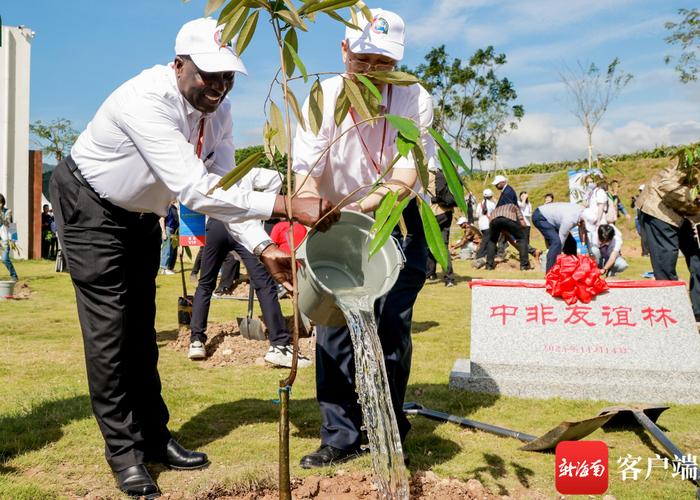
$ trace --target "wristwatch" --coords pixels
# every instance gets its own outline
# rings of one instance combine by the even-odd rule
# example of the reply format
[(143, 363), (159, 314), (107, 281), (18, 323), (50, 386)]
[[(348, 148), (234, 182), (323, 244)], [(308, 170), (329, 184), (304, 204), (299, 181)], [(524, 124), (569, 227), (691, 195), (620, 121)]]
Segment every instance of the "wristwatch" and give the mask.
[(260, 258), (263, 253), (269, 246), (274, 244), (274, 243), (271, 239), (266, 239), (260, 243), (253, 249), (253, 253), (256, 257)]

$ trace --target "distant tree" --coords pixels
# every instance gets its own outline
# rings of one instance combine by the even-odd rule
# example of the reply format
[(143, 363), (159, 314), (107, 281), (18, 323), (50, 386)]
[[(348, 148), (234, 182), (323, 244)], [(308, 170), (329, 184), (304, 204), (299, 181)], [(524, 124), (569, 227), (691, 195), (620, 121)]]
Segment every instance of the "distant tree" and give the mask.
[(467, 149), (472, 159), (476, 158), (482, 160), (491, 157), (495, 153), (498, 137), (510, 129), (517, 128), (517, 123), (524, 114), (523, 106), (511, 104), (518, 98), (513, 86), (507, 78), (499, 78), (496, 73), (497, 68), (507, 63), (505, 54), (498, 54), (492, 46), (478, 50), (465, 62), (458, 58), (451, 60), (443, 45), (432, 49), (424, 56), (425, 62), (412, 70), (403, 66), (401, 70), (413, 73), (420, 78), (423, 85), (434, 96), (434, 127), (449, 138), (456, 149)]
[(573, 104), (571, 111), (583, 126), (587, 135), (588, 143), (588, 167), (592, 168), (593, 154), (593, 143), (592, 138), (594, 130), (606, 112), (610, 104), (634, 76), (619, 68), (619, 59), (615, 57), (608, 66), (607, 71), (603, 72), (593, 63), (585, 66), (579, 61), (575, 68), (564, 67), (559, 72), (560, 80), (564, 83)]
[[(665, 28), (671, 33), (664, 40), (671, 45), (680, 45), (682, 49), (681, 54), (677, 61), (675, 68), (680, 75), (681, 82), (686, 83), (697, 80), (697, 75), (700, 70), (700, 63), (697, 56), (700, 49), (700, 12), (697, 8), (689, 9), (682, 8), (677, 11), (683, 18), (678, 22), (669, 22), (665, 23)], [(664, 61), (668, 64), (673, 60), (672, 56), (666, 56)]]
[(50, 124), (44, 124), (40, 119), (29, 125), (30, 131), (37, 139), (36, 142), (40, 145), (44, 153), (55, 157), (58, 163), (69, 153), (70, 149), (79, 136), (78, 132), (73, 128), (70, 120), (63, 118), (54, 119)]

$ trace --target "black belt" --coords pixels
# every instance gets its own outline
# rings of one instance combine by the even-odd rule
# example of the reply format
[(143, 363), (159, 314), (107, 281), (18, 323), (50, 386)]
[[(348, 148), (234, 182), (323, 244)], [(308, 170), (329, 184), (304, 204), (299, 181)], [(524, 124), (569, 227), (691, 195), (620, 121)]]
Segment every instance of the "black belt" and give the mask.
[(92, 187), (85, 179), (82, 175), (77, 165), (74, 161), (70, 155), (65, 158), (66, 165), (68, 166), (69, 170), (78, 181), (84, 186), (94, 191)]

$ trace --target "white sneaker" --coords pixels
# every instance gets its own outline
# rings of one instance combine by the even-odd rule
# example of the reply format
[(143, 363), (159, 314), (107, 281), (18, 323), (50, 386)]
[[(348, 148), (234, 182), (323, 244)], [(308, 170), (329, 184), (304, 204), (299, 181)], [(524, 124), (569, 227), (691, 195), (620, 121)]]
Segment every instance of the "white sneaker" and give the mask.
[(190, 344), (188, 354), (188, 358), (192, 360), (197, 360), (206, 358), (206, 350), (204, 344), (200, 341), (195, 341)]
[[(287, 367), (292, 367), (292, 361), (293, 351), (291, 345), (287, 345), (283, 346), (271, 346), (263, 359), (267, 362), (278, 366)], [(310, 366), (311, 362), (309, 358), (299, 353), (298, 357), (297, 366), (300, 368), (304, 368)]]
[(174, 271), (166, 268), (161, 268), (161, 274), (166, 275), (174, 275), (175, 273)]

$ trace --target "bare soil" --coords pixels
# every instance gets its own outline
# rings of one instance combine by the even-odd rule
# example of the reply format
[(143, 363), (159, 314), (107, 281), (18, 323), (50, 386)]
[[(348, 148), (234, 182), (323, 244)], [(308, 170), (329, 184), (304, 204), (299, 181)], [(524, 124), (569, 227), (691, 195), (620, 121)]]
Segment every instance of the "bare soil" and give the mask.
[(21, 282), (17, 282), (15, 285), (13, 295), (13, 299), (18, 300), (25, 300), (30, 299), (33, 293), (30, 287), (25, 283)]
[[(266, 363), (263, 359), (269, 347), (269, 343), (265, 341), (250, 340), (241, 336), (236, 320), (220, 323), (209, 323), (207, 331), (208, 340), (206, 344), (207, 358), (199, 362), (204, 366), (212, 367), (232, 365), (243, 366), (257, 365), (262, 366), (273, 366)], [(190, 328), (181, 328), (176, 339), (170, 343), (170, 347), (176, 350), (186, 352), (190, 343)], [(315, 337), (299, 339), (300, 352), (314, 361), (315, 353)]]
[[(372, 500), (379, 498), (371, 474), (362, 472), (349, 473), (339, 469), (332, 477), (316, 475), (292, 480), (292, 497), (296, 499)], [(486, 499), (509, 498), (492, 494), (477, 479), (471, 479), (466, 482), (452, 478), (440, 478), (432, 472), (417, 472), (410, 480), (410, 498), (415, 499), (433, 499), (438, 500), (461, 499)], [(271, 500), (279, 498), (279, 492), (273, 488), (260, 488), (237, 491), (227, 491), (219, 487), (214, 488), (197, 496), (201, 500)]]

